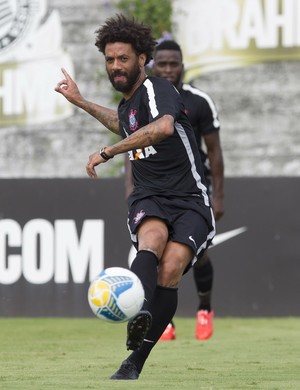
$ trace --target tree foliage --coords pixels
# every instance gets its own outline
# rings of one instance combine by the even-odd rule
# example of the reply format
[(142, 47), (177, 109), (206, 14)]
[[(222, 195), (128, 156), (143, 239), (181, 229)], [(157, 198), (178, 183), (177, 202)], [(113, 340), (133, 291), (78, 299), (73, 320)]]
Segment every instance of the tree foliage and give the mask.
[(152, 27), (153, 34), (155, 38), (159, 38), (166, 32), (172, 32), (172, 20), (171, 22), (172, 7), (171, 0), (119, 0), (117, 4), (118, 8), (126, 15), (135, 17), (139, 21), (147, 24)]

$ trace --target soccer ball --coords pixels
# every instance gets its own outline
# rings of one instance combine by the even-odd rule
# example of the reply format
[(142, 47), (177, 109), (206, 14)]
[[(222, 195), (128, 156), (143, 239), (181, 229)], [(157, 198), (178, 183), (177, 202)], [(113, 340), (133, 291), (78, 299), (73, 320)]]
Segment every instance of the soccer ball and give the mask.
[(124, 322), (135, 316), (140, 310), (144, 301), (144, 290), (140, 279), (130, 270), (120, 267), (112, 267), (104, 270), (91, 282), (88, 292), (88, 302), (94, 314), (101, 319), (112, 322)]

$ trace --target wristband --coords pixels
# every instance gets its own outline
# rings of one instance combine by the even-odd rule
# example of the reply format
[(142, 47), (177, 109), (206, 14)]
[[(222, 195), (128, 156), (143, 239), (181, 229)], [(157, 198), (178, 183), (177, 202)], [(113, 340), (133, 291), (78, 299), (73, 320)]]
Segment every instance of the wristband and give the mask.
[(107, 161), (112, 158), (114, 158), (109, 156), (105, 153), (105, 147), (103, 148), (101, 148), (99, 152), (99, 153), (104, 160)]

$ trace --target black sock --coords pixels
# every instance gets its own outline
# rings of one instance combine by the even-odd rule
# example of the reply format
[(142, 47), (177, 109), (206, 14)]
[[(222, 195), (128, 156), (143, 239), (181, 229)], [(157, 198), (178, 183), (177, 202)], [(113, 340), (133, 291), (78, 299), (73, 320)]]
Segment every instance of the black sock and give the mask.
[(136, 257), (133, 262), (131, 266), (131, 271), (135, 273), (140, 279), (143, 285), (145, 293), (145, 301), (142, 309), (147, 309), (149, 303), (154, 293), (157, 283), (157, 269), (158, 259), (154, 253), (146, 250), (141, 250), (137, 252)]
[(199, 305), (198, 310), (204, 310), (211, 311), (211, 297), (213, 282), (213, 267), (210, 259), (208, 258), (204, 265), (199, 267), (195, 266), (193, 268), (194, 279), (195, 281), (200, 301)]
[(149, 305), (149, 310), (152, 315), (152, 325), (145, 338), (146, 339), (143, 343), (141, 349), (133, 352), (129, 357), (129, 360), (133, 362), (136, 366), (140, 373), (144, 364), (152, 349), (155, 345), (159, 339), (166, 327), (171, 321), (176, 311), (177, 307), (178, 298), (177, 293), (177, 288), (169, 288), (158, 286), (157, 287), (151, 301)]

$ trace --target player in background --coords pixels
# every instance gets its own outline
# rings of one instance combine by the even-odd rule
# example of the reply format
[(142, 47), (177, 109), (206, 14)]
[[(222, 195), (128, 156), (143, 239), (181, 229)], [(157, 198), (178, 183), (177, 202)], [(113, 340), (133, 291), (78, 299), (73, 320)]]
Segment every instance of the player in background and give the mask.
[[(183, 82), (184, 71), (184, 67), (181, 49), (177, 42), (170, 40), (164, 40), (156, 46), (154, 54), (154, 60), (152, 64), (152, 74), (169, 80), (178, 90), (183, 100), (186, 110), (187, 115), (193, 127), (204, 167), (204, 172), (210, 193), (214, 214), (216, 221), (222, 217), (224, 212), (224, 167), (219, 133), (220, 125), (216, 107), (211, 97), (201, 90)], [(213, 322), (214, 314), (211, 301), (213, 282), (213, 266), (209, 256), (208, 251), (206, 251), (201, 259), (199, 259), (193, 268), (194, 279), (199, 299), (199, 304), (196, 316), (195, 338), (199, 340), (207, 340), (213, 335)], [(125, 181), (126, 197), (130, 194), (133, 189), (132, 178), (130, 165), (125, 159)], [(166, 328), (160, 340), (174, 340), (176, 337), (176, 332), (173, 320)], [(204, 141), (206, 152), (203, 149), (203, 141)]]
[(114, 380), (133, 380), (138, 378), (149, 355), (177, 310), (177, 288), (182, 275), (193, 265), (197, 258), (210, 244), (215, 234), (215, 222), (205, 182), (201, 159), (192, 127), (186, 116), (182, 99), (174, 87), (166, 79), (146, 76), (145, 67), (151, 59), (155, 44), (150, 27), (119, 15), (107, 20), (96, 33), (96, 45), (100, 52), (104, 54), (108, 77), (115, 89), (121, 92), (123, 96), (116, 111), (88, 101), (82, 97), (76, 84), (67, 72), (63, 69), (64, 79), (59, 82), (55, 89), (72, 103), (89, 113), (106, 126), (108, 130), (120, 135), (123, 139), (112, 145), (104, 147), (90, 155), (86, 168), (87, 174), (93, 178), (97, 177), (95, 167), (106, 162), (116, 155), (127, 152), (132, 165), (134, 189), (128, 200), (128, 226), (132, 242), (138, 250), (130, 269), (141, 279), (145, 292), (145, 302), (141, 311), (127, 323), (127, 349), (134, 351), (122, 363), (119, 369), (110, 378)]

